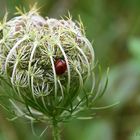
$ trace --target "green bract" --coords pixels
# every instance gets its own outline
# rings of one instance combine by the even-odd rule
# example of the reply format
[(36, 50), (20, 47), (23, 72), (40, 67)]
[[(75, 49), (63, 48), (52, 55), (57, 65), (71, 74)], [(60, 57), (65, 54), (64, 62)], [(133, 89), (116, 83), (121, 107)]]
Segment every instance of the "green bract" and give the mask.
[[(12, 88), (13, 92), (10, 93), (10, 101), (15, 107), (18, 111), (18, 116), (19, 114), (31, 119), (39, 119), (40, 117), (44, 119), (51, 118), (60, 118), (65, 114), (72, 114), (76, 110), (77, 104), (81, 104), (80, 103), (85, 94), (85, 84), (88, 78), (94, 74), (92, 72), (94, 64), (94, 52), (91, 44), (85, 36), (84, 31), (81, 23), (75, 23), (69, 18), (60, 20), (48, 18), (45, 19), (38, 14), (36, 10), (32, 10), (29, 12), (15, 17), (7, 22), (1, 24), (0, 54), (1, 75)], [(64, 74), (60, 75), (56, 75), (55, 65), (55, 61), (59, 59), (63, 59), (66, 63), (67, 69)], [(91, 90), (87, 91), (90, 95), (94, 88), (91, 85)]]

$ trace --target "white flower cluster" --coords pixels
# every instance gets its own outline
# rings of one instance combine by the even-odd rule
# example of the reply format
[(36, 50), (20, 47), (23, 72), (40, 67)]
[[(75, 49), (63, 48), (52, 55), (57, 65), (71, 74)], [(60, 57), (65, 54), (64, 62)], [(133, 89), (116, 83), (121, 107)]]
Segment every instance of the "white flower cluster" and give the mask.
[(59, 20), (55, 19), (47, 18), (45, 19), (38, 14), (36, 11), (31, 11), (27, 13), (20, 16), (15, 17), (9, 21), (3, 24), (1, 32), (2, 36), (0, 40), (0, 55), (1, 73), (7, 77), (10, 81), (14, 88), (23, 89), (28, 89), (32, 91), (33, 96), (52, 96), (59, 97), (59, 101), (63, 99), (68, 93), (75, 94), (79, 88), (83, 87), (84, 82), (89, 75), (93, 67), (94, 57), (94, 52), (91, 44), (85, 36), (82, 27), (80, 23), (74, 23), (70, 18), (66, 20), (62, 19)]

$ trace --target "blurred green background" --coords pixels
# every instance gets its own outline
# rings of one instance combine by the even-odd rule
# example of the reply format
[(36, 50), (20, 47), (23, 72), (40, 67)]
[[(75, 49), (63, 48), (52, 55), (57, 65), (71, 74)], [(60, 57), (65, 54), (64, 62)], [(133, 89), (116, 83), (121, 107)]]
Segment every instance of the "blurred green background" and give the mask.
[[(6, 10), (9, 12), (9, 20), (14, 14), (15, 10), (15, 6), (23, 6), (28, 9), (29, 5), (33, 5), (36, 1), (41, 8), (40, 11), (41, 15), (46, 16), (57, 18), (61, 16), (67, 15), (68, 11), (69, 11), (75, 20), (79, 18), (77, 17), (80, 15), (86, 29), (87, 36), (91, 42), (93, 41), (96, 58), (102, 67), (104, 73), (109, 65), (110, 69), (109, 78), (109, 84), (106, 92), (104, 96), (96, 106), (102, 106), (106, 105), (120, 101), (119, 105), (113, 108), (106, 110), (95, 110), (96, 115), (94, 119), (86, 121), (73, 121), (64, 125), (62, 129), (62, 138), (66, 140), (140, 140), (140, 0), (37, 0), (0, 0), (0, 18), (2, 19)], [(0, 106), (0, 140), (39, 140), (39, 137), (33, 136), (30, 125), (29, 123), (22, 120), (17, 120), (13, 122), (9, 122), (7, 119), (7, 114)], [(40, 140), (51, 140), (51, 134), (49, 128), (45, 134)], [(35, 131), (38, 133), (46, 126), (38, 123)]]

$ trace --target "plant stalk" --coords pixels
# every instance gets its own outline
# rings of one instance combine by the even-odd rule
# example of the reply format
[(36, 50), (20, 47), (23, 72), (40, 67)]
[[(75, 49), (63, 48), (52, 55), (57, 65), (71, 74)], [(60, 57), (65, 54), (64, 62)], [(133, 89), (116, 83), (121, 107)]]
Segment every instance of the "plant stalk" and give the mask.
[(53, 123), (52, 130), (53, 134), (52, 132), (53, 140), (61, 140), (60, 133), (60, 129), (57, 122), (54, 121)]

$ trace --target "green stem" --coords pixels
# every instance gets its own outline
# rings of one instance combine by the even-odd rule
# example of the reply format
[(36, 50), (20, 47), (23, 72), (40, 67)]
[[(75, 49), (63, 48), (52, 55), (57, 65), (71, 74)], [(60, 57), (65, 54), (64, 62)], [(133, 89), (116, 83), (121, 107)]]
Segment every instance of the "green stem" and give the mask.
[(56, 140), (61, 140), (60, 133), (60, 129), (57, 122), (54, 121), (53, 124), (52, 130), (53, 128), (52, 132), (53, 130), (52, 136), (53, 134), (53, 139)]

